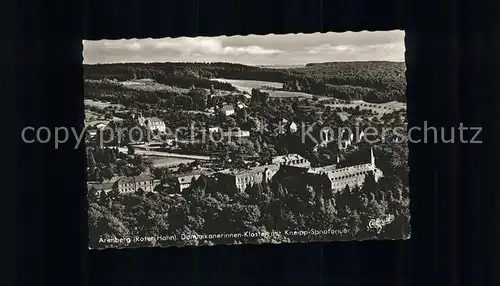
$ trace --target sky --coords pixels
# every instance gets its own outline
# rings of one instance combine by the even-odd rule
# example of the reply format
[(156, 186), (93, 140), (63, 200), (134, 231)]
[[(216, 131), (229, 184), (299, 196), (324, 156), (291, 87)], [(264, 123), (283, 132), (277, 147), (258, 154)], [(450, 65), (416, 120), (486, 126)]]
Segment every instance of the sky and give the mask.
[(297, 34), (274, 35), (276, 34), (262, 35), (206, 37), (187, 38), (189, 37), (152, 39), (153, 38), (90, 41), (84, 40), (83, 45), (84, 64), (109, 63), (146, 62), (229, 62), (250, 65), (302, 65), (309, 63), (345, 61), (396, 61), (403, 62), (405, 49), (404, 42), (404, 31), (399, 30), (392, 31), (360, 32)]

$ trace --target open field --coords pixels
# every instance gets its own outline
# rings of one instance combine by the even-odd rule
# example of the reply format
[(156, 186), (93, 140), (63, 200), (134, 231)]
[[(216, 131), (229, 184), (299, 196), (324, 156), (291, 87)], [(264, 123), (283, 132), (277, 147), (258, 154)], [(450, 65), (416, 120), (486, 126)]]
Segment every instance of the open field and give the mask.
[(370, 103), (360, 100), (356, 100), (358, 101), (353, 101), (347, 104), (343, 103), (327, 104), (327, 106), (331, 106), (333, 108), (356, 108), (358, 105), (360, 109), (370, 109), (380, 114), (390, 113), (397, 110), (406, 109), (406, 104), (399, 102), (395, 101), (384, 103)]
[(216, 78), (210, 80), (229, 83), (237, 88), (241, 88), (249, 90), (250, 93), (252, 88), (263, 89), (264, 86), (269, 87), (271, 87), (279, 89), (283, 88), (283, 83), (275, 82), (260, 81), (254, 80), (237, 80), (233, 79)]
[(269, 90), (264, 90), (270, 94), (270, 97), (292, 98), (298, 98), (296, 97), (303, 98), (313, 98), (313, 95), (301, 92), (280, 91)]
[(104, 117), (106, 116), (93, 112), (94, 111), (85, 110), (85, 124), (88, 125), (94, 125), (100, 123), (108, 124), (109, 122), (109, 120)]
[[(108, 124), (110, 120), (108, 119), (103, 115), (92, 111), (86, 110), (85, 111), (85, 123), (87, 126), (90, 125), (94, 125), (100, 123)], [(113, 117), (113, 121), (123, 121), (123, 119), (118, 117)]]
[(151, 161), (154, 168), (166, 168), (175, 166), (181, 164), (188, 164), (194, 161), (195, 160), (176, 158), (169, 158), (153, 156), (148, 156), (147, 159)]
[(149, 92), (158, 91), (164, 91), (173, 92), (186, 93), (190, 90), (187, 89), (179, 88), (166, 85), (158, 83), (152, 79), (140, 79), (138, 80), (131, 80), (119, 82), (117, 82), (117, 84), (130, 89), (141, 91), (151, 91)]
[(300, 98), (312, 98), (314, 95), (300, 92), (298, 92), (269, 90), (264, 87), (270, 87), (278, 89), (283, 89), (283, 83), (251, 80), (237, 80), (231, 79), (215, 78), (214, 81), (224, 82), (229, 83), (239, 90), (243, 92), (251, 93), (252, 88), (262, 89), (261, 90), (270, 94), (270, 97), (293, 98), (299, 97)]
[(209, 116), (214, 116), (214, 114), (209, 112), (194, 110), (182, 110), (182, 112), (194, 114), (203, 114)]
[(84, 99), (84, 104), (90, 106), (92, 106), (103, 109), (107, 107), (117, 107), (122, 108), (125, 106), (118, 104), (113, 104), (109, 102), (96, 101), (94, 100), (88, 99)]

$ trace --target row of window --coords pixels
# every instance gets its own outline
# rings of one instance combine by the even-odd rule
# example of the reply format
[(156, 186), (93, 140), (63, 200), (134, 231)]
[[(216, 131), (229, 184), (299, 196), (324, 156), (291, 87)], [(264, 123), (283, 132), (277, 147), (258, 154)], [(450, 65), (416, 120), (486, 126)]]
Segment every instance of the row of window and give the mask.
[(284, 163), (287, 165), (293, 165), (306, 163), (306, 159), (296, 159), (298, 160), (294, 160), (286, 162)]
[(237, 184), (250, 182), (254, 182), (261, 181), (262, 179), (262, 175), (255, 175), (257, 176), (241, 177), (237, 177), (236, 180)]
[(361, 172), (357, 172), (359, 173), (352, 174), (336, 177), (331, 178), (332, 181), (337, 180), (345, 179), (350, 178), (361, 176), (367, 175), (367, 174), (372, 172), (370, 171), (363, 171)]
[(126, 188), (135, 187), (136, 185), (140, 186), (144, 186), (152, 184), (150, 183), (152, 182), (144, 181), (143, 182), (131, 183), (120, 184), (120, 188)]

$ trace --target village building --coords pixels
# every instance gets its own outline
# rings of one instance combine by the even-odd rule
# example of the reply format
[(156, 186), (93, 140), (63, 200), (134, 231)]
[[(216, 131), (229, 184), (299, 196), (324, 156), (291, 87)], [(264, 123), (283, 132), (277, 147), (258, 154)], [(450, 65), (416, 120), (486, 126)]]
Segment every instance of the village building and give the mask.
[(146, 118), (142, 116), (139, 116), (137, 120), (140, 126), (144, 126), (148, 128), (151, 132), (165, 133), (166, 131), (166, 126), (164, 122), (160, 119), (157, 117), (148, 117)]
[(236, 106), (238, 109), (242, 109), (247, 108), (247, 105), (240, 101), (238, 102), (237, 102)]
[(181, 193), (185, 190), (190, 187), (193, 182), (197, 180), (203, 175), (207, 176), (208, 177), (212, 176), (213, 172), (211, 172), (203, 170), (196, 170), (194, 171), (186, 174), (178, 175), (171, 179), (167, 182), (168, 186), (171, 190), (173, 192)]
[(94, 138), (97, 134), (98, 130), (96, 129), (88, 129), (86, 130), (88, 134), (90, 137), (90, 138)]
[(109, 125), (105, 123), (99, 123), (93, 126), (98, 130), (101, 130), (107, 127)]
[(232, 170), (226, 170), (219, 172), (219, 181), (223, 187), (236, 187), (237, 191), (243, 192), (250, 186), (261, 183), (270, 181), (279, 169), (278, 165), (273, 164), (271, 165), (266, 165), (254, 167), (248, 169)]
[(159, 181), (148, 175), (140, 175), (138, 176), (126, 177), (120, 176), (114, 177), (110, 179), (97, 184), (93, 183), (88, 183), (88, 188), (90, 192), (96, 195), (100, 195), (103, 192), (107, 194), (112, 191), (116, 191), (120, 194), (134, 193), (142, 189), (145, 192), (153, 192), (155, 187), (159, 184)]
[(208, 130), (209, 133), (217, 133), (221, 132), (221, 128), (219, 127), (209, 127)]
[(288, 121), (288, 120), (283, 118), (283, 119), (277, 121), (276, 124), (278, 127), (277, 129), (279, 134), (284, 134), (288, 132), (292, 133), (296, 133), (298, 131), (298, 127), (296, 123), (292, 121)]
[(309, 168), (311, 165), (309, 161), (303, 157), (297, 154), (286, 154), (288, 155), (275, 156), (272, 160), (272, 164), (274, 164), (280, 166), (282, 165), (287, 166), (294, 166), (298, 167)]
[(222, 133), (224, 134), (222, 135), (230, 140), (233, 138), (237, 138), (237, 139), (250, 137), (250, 132), (246, 130), (242, 130), (239, 128), (233, 128), (233, 130), (226, 132)]
[(113, 186), (113, 189), (118, 191), (119, 194), (134, 193), (140, 190), (147, 192), (153, 192), (155, 187), (160, 183), (151, 176), (143, 174), (143, 175), (127, 177), (123, 177), (116, 181)]
[(234, 109), (233, 105), (228, 104), (224, 104), (220, 109), (221, 114), (226, 115), (224, 116), (229, 116), (234, 114), (235, 113), (235, 109)]
[(113, 190), (113, 187), (118, 180), (123, 177), (117, 176), (115, 176), (110, 179), (106, 180), (103, 181), (99, 183), (97, 182), (88, 182), (88, 188), (89, 192), (96, 195), (100, 195), (103, 192), (107, 194), (108, 193)]
[(162, 144), (163, 142), (164, 144), (164, 146), (175, 146), (177, 144), (178, 138), (173, 134), (167, 134), (160, 136)]
[(376, 167), (375, 158), (373, 154), (373, 150), (371, 150), (370, 157), (370, 162), (368, 163), (357, 165), (342, 168), (338, 168), (334, 165), (325, 166), (316, 168), (312, 168), (307, 171), (307, 173), (321, 177), (327, 178), (330, 183), (330, 186), (333, 191), (341, 191), (347, 187), (345, 186), (353, 187), (358, 186), (360, 187), (364, 184), (366, 176), (370, 174), (374, 176), (375, 181), (378, 181), (383, 175), (382, 171)]

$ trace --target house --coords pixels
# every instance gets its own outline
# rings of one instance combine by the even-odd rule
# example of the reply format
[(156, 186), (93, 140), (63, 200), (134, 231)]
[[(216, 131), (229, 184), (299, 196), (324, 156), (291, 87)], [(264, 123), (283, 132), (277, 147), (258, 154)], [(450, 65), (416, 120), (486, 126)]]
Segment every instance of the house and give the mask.
[(93, 126), (98, 130), (101, 130), (105, 128), (107, 128), (105, 127), (109, 125), (104, 123), (103, 123), (99, 123)]
[(275, 156), (272, 160), (272, 164), (278, 165), (279, 166), (283, 165), (288, 166), (293, 166), (300, 167), (309, 168), (311, 165), (309, 161), (303, 157), (297, 154), (286, 154), (288, 155)]
[(172, 188), (178, 193), (180, 193), (191, 186), (192, 182), (193, 182), (200, 178), (201, 174), (210, 177), (213, 173), (201, 170), (196, 170), (194, 171), (189, 173), (176, 176), (169, 184), (171, 188)]
[(152, 176), (143, 174), (142, 175), (129, 177), (123, 177), (116, 181), (113, 186), (113, 189), (119, 191), (117, 192), (121, 194), (132, 193), (142, 190), (145, 192), (153, 192), (155, 187), (159, 184), (159, 181), (154, 179)]
[(246, 130), (242, 130), (238, 127), (239, 128), (233, 128), (233, 130), (226, 132), (223, 133), (223, 136), (229, 139), (234, 138), (239, 138), (237, 139), (250, 137), (250, 132)]
[(228, 104), (225, 104), (221, 107), (220, 111), (223, 115), (228, 116), (233, 115), (235, 113), (235, 109), (234, 109), (233, 105)]
[(236, 105), (238, 109), (243, 109), (247, 107), (247, 105), (241, 102), (238, 102)]
[(277, 124), (279, 128), (278, 131), (280, 134), (284, 134), (288, 131), (292, 133), (293, 133), (297, 132), (298, 128), (296, 123), (294, 122), (290, 122), (286, 119), (283, 118), (276, 123)]
[(265, 182), (269, 182), (279, 169), (279, 166), (273, 164), (269, 165), (266, 165), (254, 167), (248, 169), (232, 170), (226, 170), (219, 172), (219, 180), (222, 186), (235, 187), (238, 191), (243, 192), (245, 191), (247, 187)]
[(89, 193), (92, 193), (96, 195), (100, 195), (103, 192), (107, 194), (111, 191), (112, 191), (113, 187), (118, 180), (123, 177), (115, 176), (110, 179), (102, 181), (101, 183), (92, 182), (88, 182), (88, 187)]
[(111, 191), (113, 187), (113, 183), (101, 183), (99, 184), (90, 184), (88, 187), (89, 193), (93, 194), (97, 196), (98, 196), (103, 192), (106, 194), (110, 192)]
[(178, 138), (173, 134), (167, 134), (163, 136), (160, 136), (161, 140), (164, 144), (168, 146), (172, 146), (176, 145)]
[(160, 119), (157, 117), (150, 117), (144, 118), (146, 117), (139, 116), (137, 120), (140, 126), (146, 126), (152, 132), (156, 131), (160, 133), (165, 133), (166, 131), (166, 126), (164, 122)]
[(209, 127), (208, 130), (209, 133), (217, 133), (221, 132), (221, 128), (219, 127)]
[(94, 138), (97, 134), (97, 129), (87, 129), (87, 133), (89, 134), (90, 138)]

